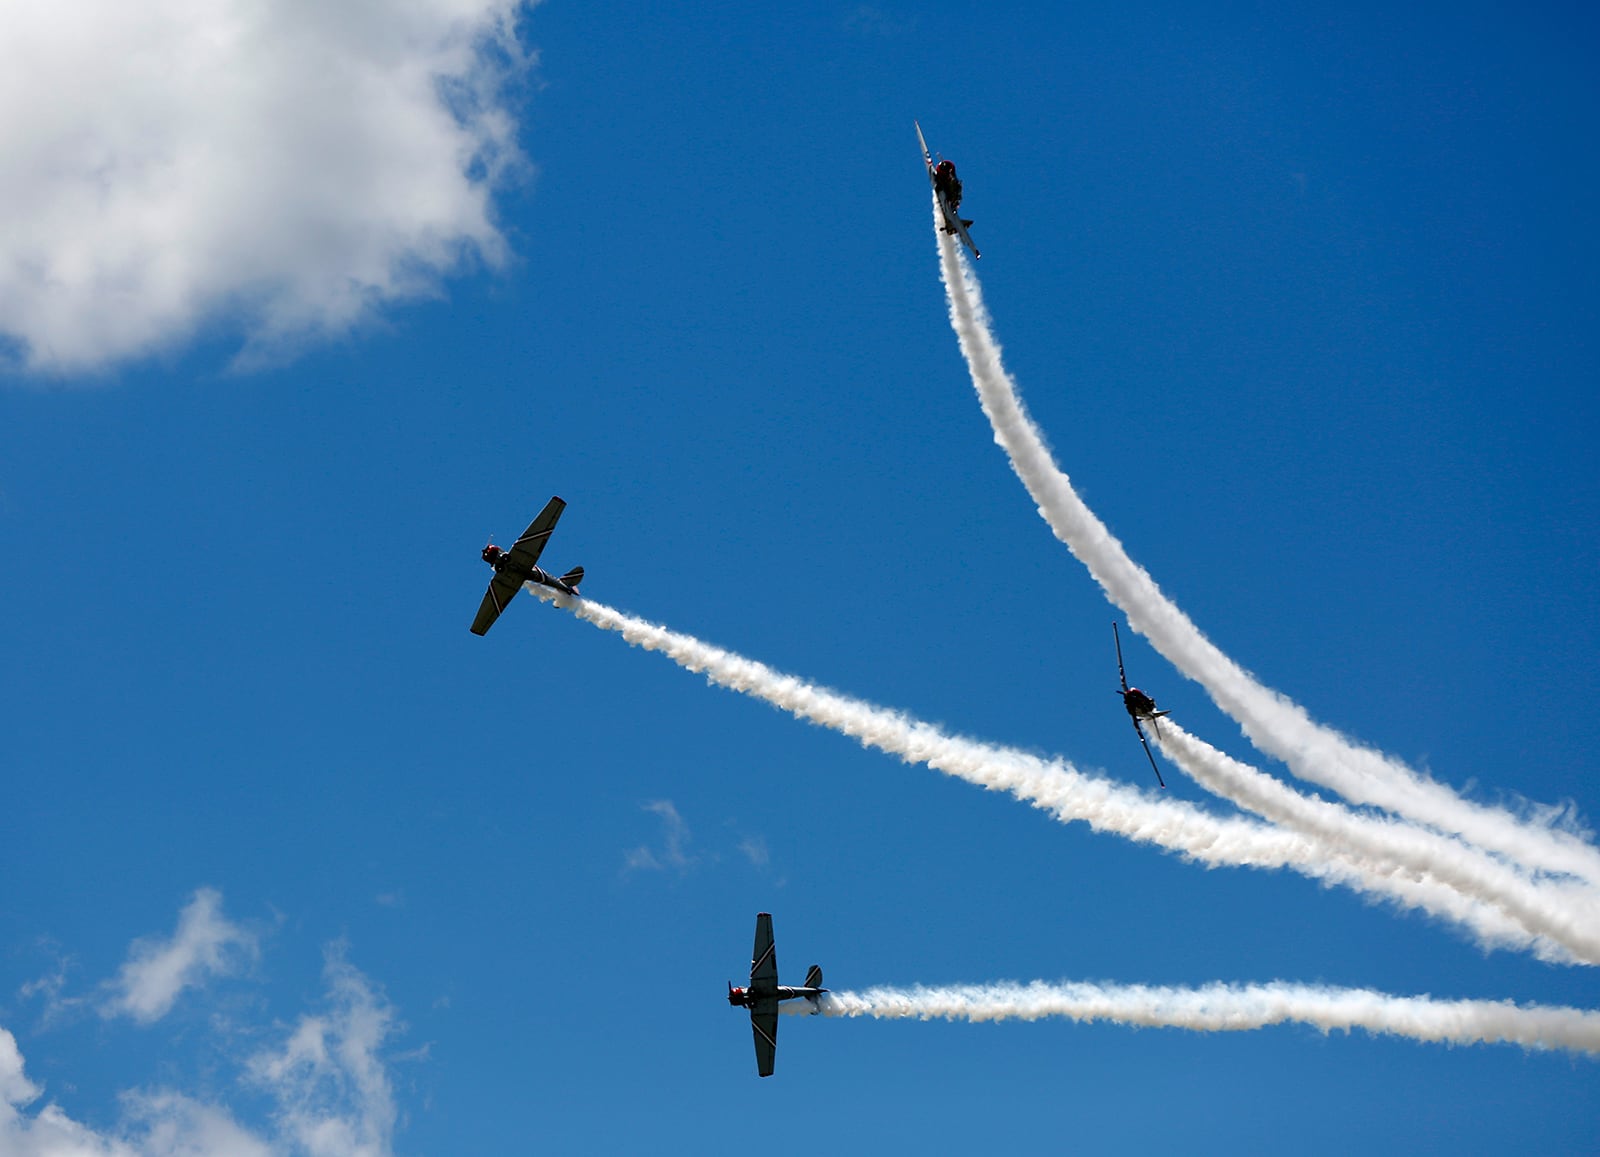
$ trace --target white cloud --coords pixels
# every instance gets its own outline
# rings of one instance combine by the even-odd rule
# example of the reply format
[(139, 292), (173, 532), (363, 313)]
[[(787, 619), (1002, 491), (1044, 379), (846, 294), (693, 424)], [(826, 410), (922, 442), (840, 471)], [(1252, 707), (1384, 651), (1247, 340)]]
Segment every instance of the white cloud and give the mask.
[(50, 971), (32, 981), (21, 984), (16, 993), (21, 1001), (41, 1001), (43, 1008), (41, 1019), (43, 1023), (49, 1023), (82, 1002), (84, 998), (63, 998), (62, 993), (68, 981), (69, 970), (74, 964), (71, 958), (56, 947), (52, 941), (46, 939), (39, 941), (39, 948), (55, 957)]
[(329, 1010), (321, 1015), (303, 1017), (282, 1047), (256, 1056), (247, 1068), (253, 1081), (271, 1092), (279, 1107), (276, 1119), (284, 1135), (313, 1157), (341, 1157), (358, 1154), (368, 1157), (389, 1153), (397, 1116), (392, 1086), (379, 1051), (394, 1027), (394, 1010), (361, 973), (346, 961), (342, 944), (328, 949), (325, 970), (329, 993)]
[(122, 1094), (118, 1123), (103, 1131), (74, 1118), (54, 1100), (31, 1112), (29, 1108), (43, 1093), (25, 1074), (23, 1058), (12, 1033), (0, 1027), (0, 1157), (371, 1157), (389, 1157), (398, 1113), (381, 1048), (395, 1026), (395, 1012), (371, 982), (345, 960), (342, 945), (333, 945), (326, 956), (327, 1008), (319, 1014), (302, 1016), (277, 1047), (267, 1049), (245, 1063), (243, 1081), (252, 1095), (265, 1092), (272, 1102), (271, 1120), (257, 1128), (241, 1122), (230, 1108), (169, 1089), (136, 1089)]
[(103, 1016), (127, 1015), (144, 1025), (164, 1017), (183, 990), (202, 983), (211, 976), (228, 974), (257, 953), (256, 935), (222, 916), (220, 892), (202, 887), (182, 910), (172, 939), (147, 938), (135, 942), (116, 979), (107, 983), (109, 993), (99, 1006)]
[(770, 854), (765, 839), (759, 835), (743, 837), (738, 845), (739, 849), (746, 857), (752, 865), (758, 868), (766, 868), (770, 861)]
[[(124, 1096), (124, 1137), (107, 1141), (111, 1153), (142, 1157), (273, 1157), (275, 1146), (236, 1121), (226, 1108), (197, 1101), (183, 1094), (167, 1091), (131, 1093)], [(65, 1115), (56, 1109), (57, 1118), (65, 1121)]]
[(11, 1111), (11, 1106), (27, 1104), (37, 1097), (39, 1091), (24, 1075), (23, 1060), (13, 1035), (4, 1029), (0, 1029), (0, 1113)]
[(22, 1058), (12, 1034), (0, 1028), (0, 1157), (272, 1157), (272, 1146), (235, 1121), (226, 1109), (203, 1103), (181, 1094), (167, 1091), (127, 1093), (122, 1097), (122, 1124), (115, 1131), (103, 1133), (69, 1116), (59, 1105), (51, 1101), (31, 1115), (22, 1110), (40, 1096), (42, 1091), (24, 1076)]
[(498, 262), (506, 249), (490, 212), (491, 185), (518, 156), (502, 82), (524, 62), (512, 26), (524, 0), (340, 0), (61, 0), (46, 4), (1, 0), (5, 30), (0, 47), (0, 331), (14, 341), (13, 361), (50, 375), (89, 371), (170, 348), (216, 320), (243, 336), (245, 360), (278, 356), (298, 342), (343, 333), (386, 303), (437, 292), (437, 278), (475, 259)]
[(642, 845), (627, 852), (624, 859), (624, 870), (652, 870), (659, 871), (671, 869), (682, 873), (695, 863), (696, 857), (687, 851), (692, 838), (687, 824), (670, 800), (657, 800), (644, 805), (642, 809), (660, 816), (664, 828), (661, 848), (657, 849)]

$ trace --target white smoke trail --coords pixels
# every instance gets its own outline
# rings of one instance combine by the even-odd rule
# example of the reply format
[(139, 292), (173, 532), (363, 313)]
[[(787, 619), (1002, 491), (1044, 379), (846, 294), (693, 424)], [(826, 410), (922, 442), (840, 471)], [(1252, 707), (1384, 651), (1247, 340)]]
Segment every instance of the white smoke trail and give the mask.
[(1255, 747), (1285, 761), (1297, 776), (1331, 788), (1353, 802), (1379, 806), (1462, 836), (1484, 848), (1509, 856), (1526, 869), (1576, 875), (1600, 885), (1600, 851), (1567, 832), (1463, 799), (1450, 788), (1313, 720), (1300, 705), (1259, 683), (1206, 638), (1088, 508), (1054, 460), (1003, 365), (975, 275), (948, 236), (937, 229), (940, 214), (935, 203), (936, 234), (951, 320), (983, 409), (1003, 450), (1053, 533), (1074, 552), (1130, 623), (1184, 674), (1202, 684), (1220, 708), (1236, 720)]
[[(1370, 990), (1274, 983), (1259, 985), (1214, 984), (1192, 989), (1151, 986), (1032, 982), (949, 987), (873, 988), (858, 992), (832, 992), (818, 1000), (823, 1015), (893, 1019), (988, 1021), (1057, 1017), (1080, 1021), (1106, 1021), (1137, 1026), (1183, 1028), (1202, 1032), (1255, 1030), (1274, 1024), (1303, 1023), (1326, 1033), (1357, 1028), (1429, 1042), (1456, 1044), (1510, 1043), (1529, 1049), (1561, 1049), (1591, 1055), (1600, 1053), (1600, 1013), (1561, 1006), (1518, 1005), (1508, 1001), (1454, 1000), (1394, 996)], [(810, 1012), (785, 1005), (784, 1012)]]
[(715, 684), (760, 699), (792, 715), (855, 738), (865, 746), (888, 752), (988, 789), (1008, 792), (1065, 822), (1081, 820), (1094, 829), (1165, 848), (1205, 864), (1293, 869), (1327, 884), (1339, 884), (1453, 921), (1468, 929), (1484, 946), (1528, 948), (1546, 960), (1600, 962), (1540, 935), (1510, 919), (1506, 913), (1413, 870), (1393, 864), (1371, 865), (1328, 849), (1318, 840), (1239, 817), (1216, 817), (1182, 801), (1154, 797), (1138, 789), (1082, 773), (1068, 763), (950, 735), (929, 723), (820, 687), (689, 636), (627, 615), (588, 598), (571, 598), (541, 585), (526, 588), (596, 626), (619, 634), (630, 644), (663, 654)]
[(1336, 803), (1300, 793), (1280, 781), (1221, 752), (1167, 719), (1152, 726), (1153, 736), (1165, 755), (1209, 790), (1272, 823), (1317, 840), (1323, 848), (1375, 869), (1390, 868), (1422, 874), (1500, 911), (1520, 927), (1562, 945), (1582, 959), (1600, 961), (1600, 904), (1593, 890), (1570, 880), (1534, 882), (1498, 859), (1452, 837), (1393, 818), (1355, 813)]

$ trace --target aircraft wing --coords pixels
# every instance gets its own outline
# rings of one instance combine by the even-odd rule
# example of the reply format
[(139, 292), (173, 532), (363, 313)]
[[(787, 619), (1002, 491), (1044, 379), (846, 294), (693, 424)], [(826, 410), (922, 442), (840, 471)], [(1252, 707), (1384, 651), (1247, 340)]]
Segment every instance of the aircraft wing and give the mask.
[(919, 123), (914, 121), (914, 123), (931, 184), (933, 181), (934, 166), (931, 158), (931, 154), (921, 131)]
[(939, 198), (942, 212), (955, 233), (976, 259), (980, 258), (981, 254), (973, 241), (963, 220), (950, 210), (942, 194)]
[(471, 627), (472, 633), (483, 636), (522, 587), (522, 580), (509, 574), (497, 573), (490, 584)]
[(1146, 736), (1138, 719), (1134, 717), (1133, 724), (1153, 769), (1157, 775), (1158, 783), (1161, 787), (1165, 788), (1164, 780), (1155, 761)]
[(531, 567), (536, 564), (565, 507), (565, 501), (559, 497), (552, 497), (540, 513), (517, 540), (508, 553), (512, 562), (523, 567)]
[(753, 995), (763, 990), (775, 995), (778, 975), (775, 954), (775, 946), (772, 928), (772, 919), (770, 913), (759, 913), (757, 919), (749, 986)]
[[(759, 1075), (763, 1077), (772, 1075), (774, 1071), (777, 1027), (778, 1022), (777, 1001), (773, 1000), (753, 1009), (751, 1017)], [(770, 1009), (763, 1007), (770, 1003)]]

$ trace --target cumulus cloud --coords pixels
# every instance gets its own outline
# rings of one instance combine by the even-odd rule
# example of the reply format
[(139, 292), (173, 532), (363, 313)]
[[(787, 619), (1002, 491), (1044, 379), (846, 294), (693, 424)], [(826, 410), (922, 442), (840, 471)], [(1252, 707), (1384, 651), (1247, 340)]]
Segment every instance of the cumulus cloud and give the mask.
[(126, 1015), (145, 1025), (165, 1016), (183, 990), (204, 983), (211, 976), (229, 974), (258, 952), (255, 934), (227, 919), (221, 912), (222, 895), (213, 889), (199, 889), (180, 913), (177, 930), (170, 939), (146, 938), (135, 942), (117, 977), (106, 985), (107, 994), (98, 1007), (104, 1016)]
[(13, 1035), (4, 1029), (0, 1029), (0, 1113), (12, 1111), (11, 1106), (27, 1104), (37, 1097), (39, 1091), (24, 1075), (23, 1060)]
[(0, 1157), (320, 1157), (389, 1157), (398, 1113), (382, 1047), (397, 1025), (394, 1010), (369, 979), (347, 961), (342, 945), (327, 950), (325, 1009), (301, 1017), (280, 1041), (245, 1062), (241, 1081), (252, 1097), (265, 1093), (271, 1105), (268, 1121), (250, 1125), (229, 1107), (168, 1088), (130, 1090), (122, 1095), (119, 1121), (103, 1130), (75, 1118), (53, 1100), (31, 1110), (44, 1092), (25, 1075), (23, 1058), (12, 1033), (0, 1027)]
[(387, 303), (437, 292), (438, 278), (475, 261), (498, 263), (506, 250), (489, 202), (495, 182), (518, 158), (505, 81), (527, 64), (513, 26), (526, 0), (141, 0), (65, 0), (48, 4), (8, 4), (0, 52), (0, 320), (12, 363), (55, 376), (90, 371), (170, 348), (217, 321), (241, 337), (244, 360), (276, 357), (303, 341), (344, 333)]

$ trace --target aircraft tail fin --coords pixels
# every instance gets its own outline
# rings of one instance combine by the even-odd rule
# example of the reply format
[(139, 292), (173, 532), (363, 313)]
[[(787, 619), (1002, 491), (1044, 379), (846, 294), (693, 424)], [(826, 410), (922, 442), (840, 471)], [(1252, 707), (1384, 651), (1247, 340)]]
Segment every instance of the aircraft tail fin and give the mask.
[(578, 566), (561, 576), (561, 581), (575, 590), (582, 581), (584, 577), (585, 572), (583, 567)]
[(813, 964), (809, 969), (805, 976), (804, 987), (811, 988), (822, 988), (823, 974), (820, 965)]

